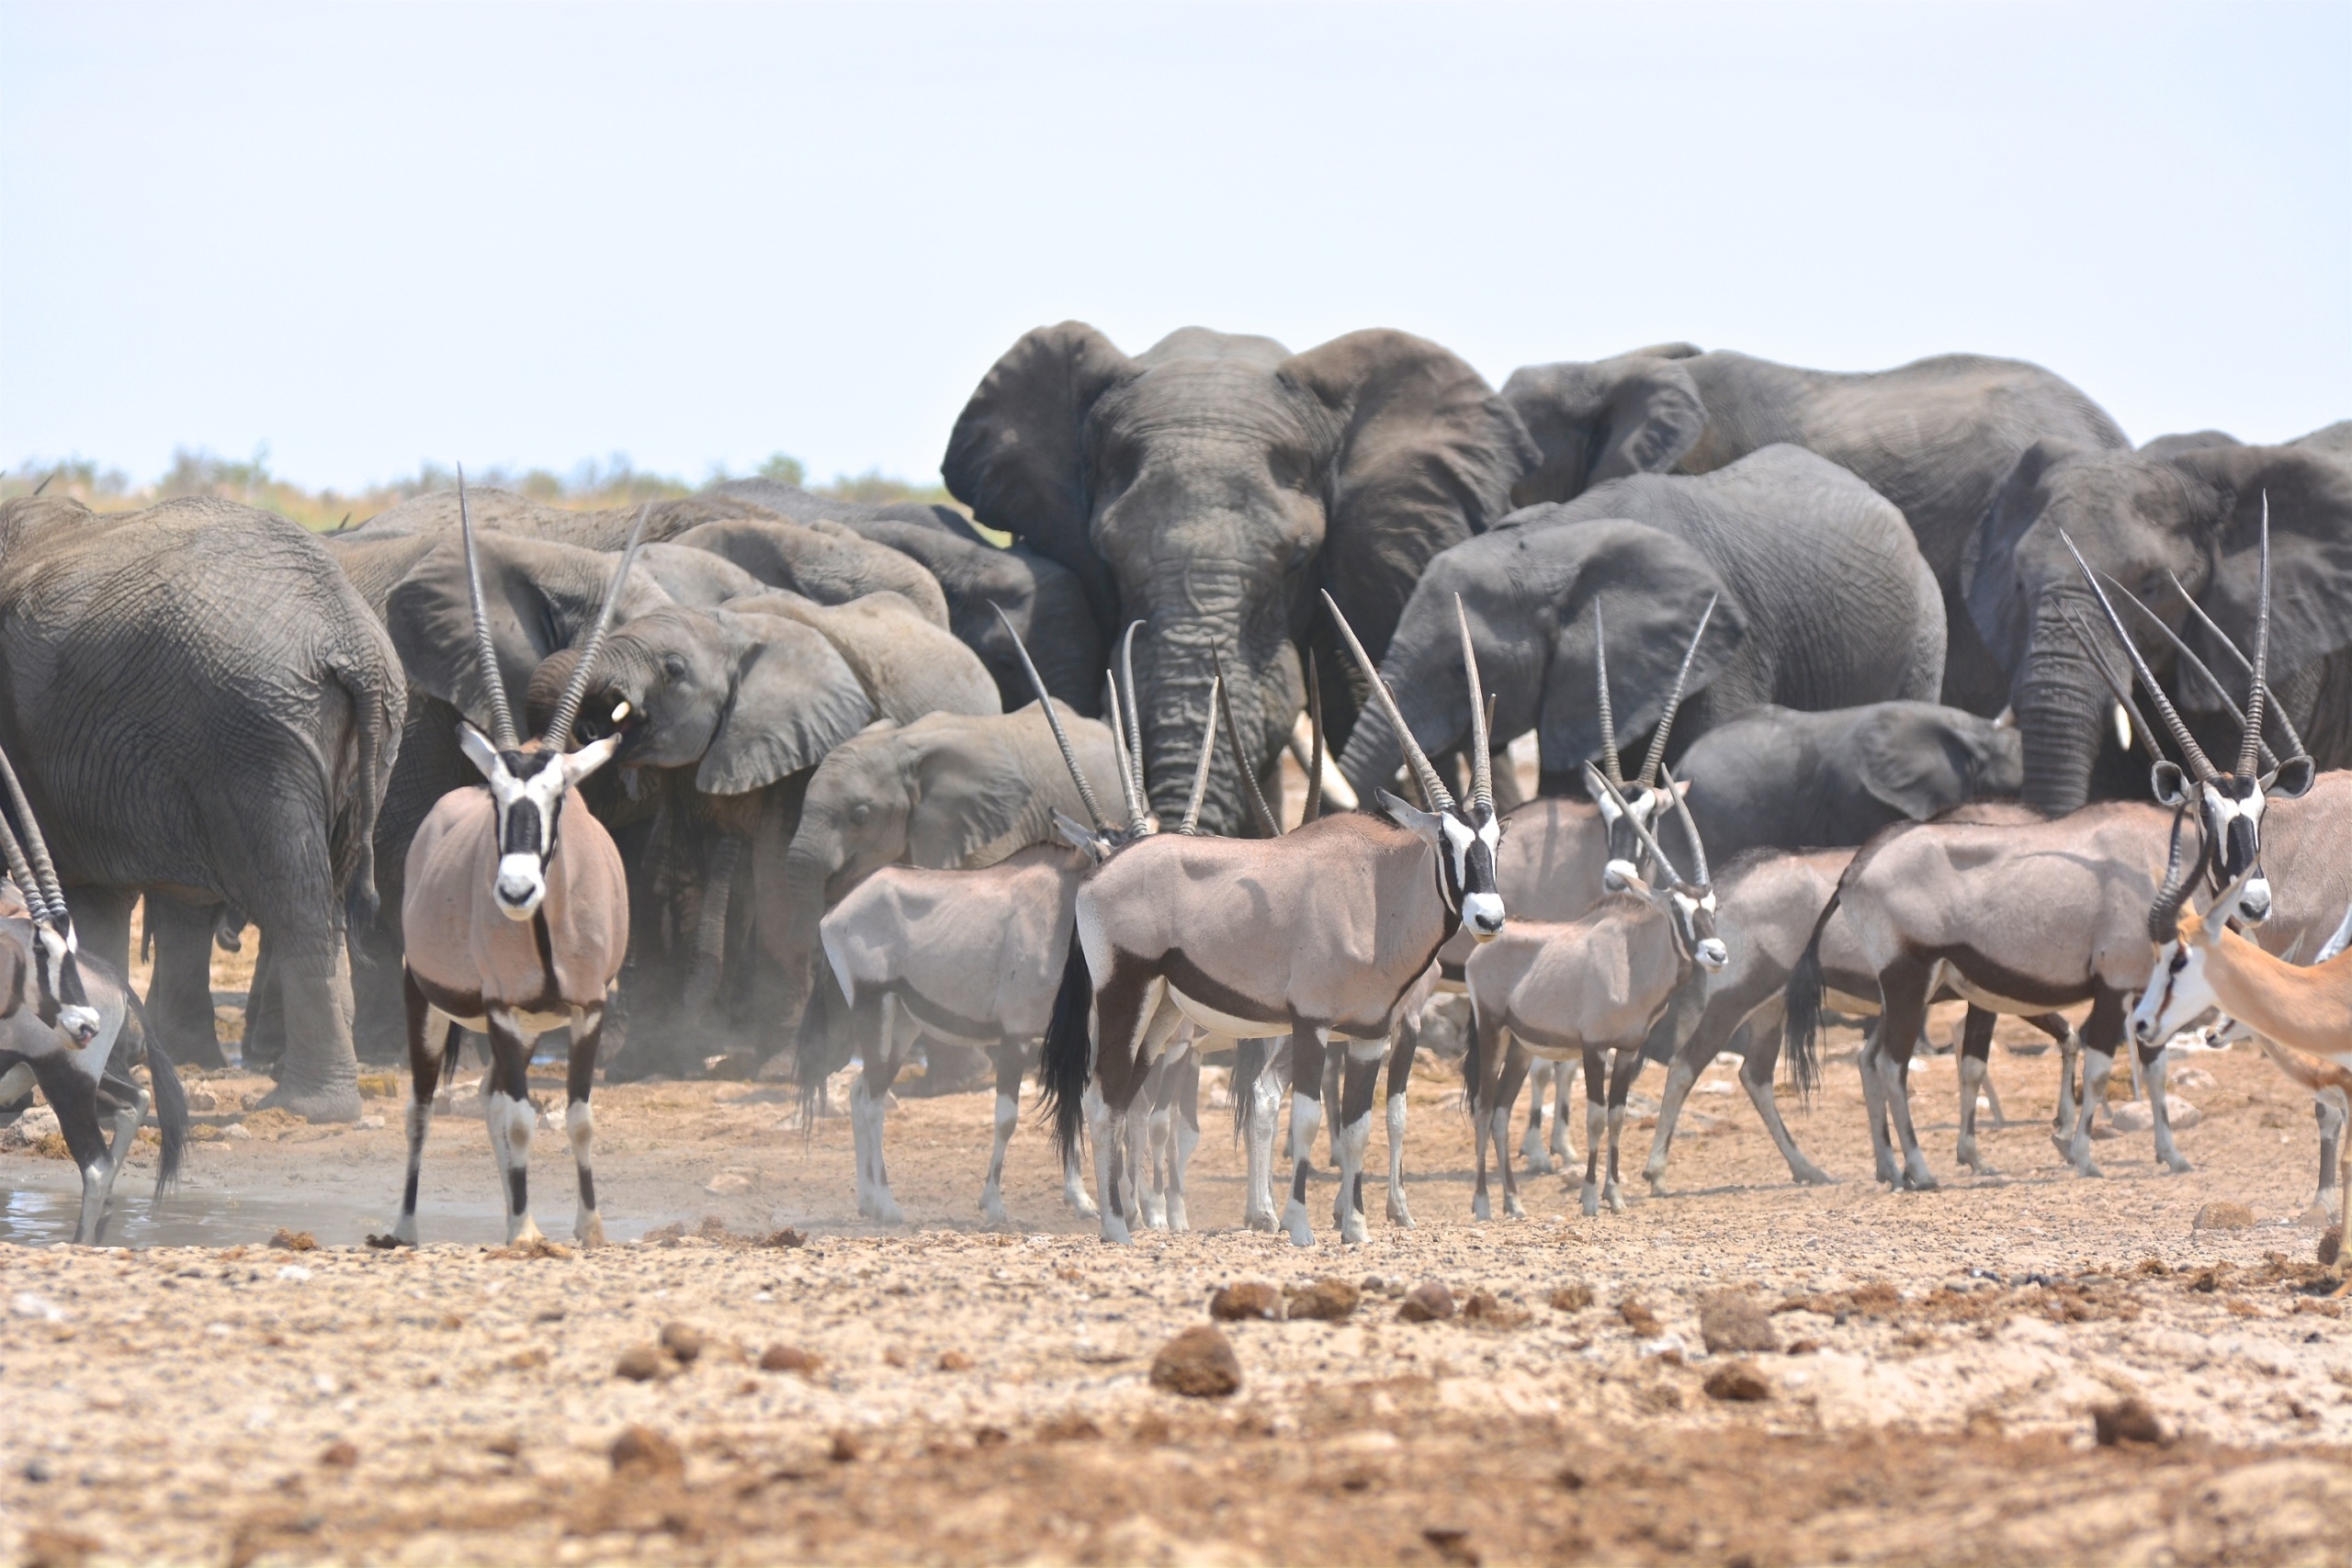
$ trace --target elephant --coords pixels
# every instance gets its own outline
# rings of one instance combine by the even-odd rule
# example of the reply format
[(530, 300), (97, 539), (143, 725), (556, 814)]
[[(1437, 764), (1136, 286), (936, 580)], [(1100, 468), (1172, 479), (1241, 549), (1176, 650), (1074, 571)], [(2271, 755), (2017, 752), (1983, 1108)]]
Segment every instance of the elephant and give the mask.
[[(2113, 583), (2127, 589), (2154, 615), (2206, 649), (2205, 663), (2233, 687), (2231, 701), (2244, 703), (2245, 671), (2192, 619), (2183, 593), (2248, 653), (2258, 594), (2260, 537), (2267, 497), (2275, 579), (2267, 682), (2321, 768), (2352, 763), (2352, 457), (2323, 433), (2278, 446), (2162, 440), (2135, 454), (2037, 442), (2018, 457), (1990, 506), (1966, 562), (1967, 610), (1981, 638), (2012, 675), (2025, 752), (2025, 799), (2046, 811), (2070, 811), (2091, 795), (2112, 699), (2083, 640), (2104, 660), (2112, 659), (2111, 634), (2066, 545), (2067, 537)], [(2209, 743), (2232, 752), (2239, 731), (2201, 678), (2187, 678), (2168, 642), (2143, 617), (2128, 622), (2156, 671), (2171, 669), (2180, 707), (2211, 716)]]
[[(1716, 472), (1696, 476), (1637, 473), (1595, 486), (1567, 503), (1542, 503), (1507, 515), (1496, 528), (1433, 557), (1400, 621), (1383, 670), (1420, 746), (1431, 754), (1459, 742), (1470, 719), (1453, 673), (1461, 659), (1453, 601), (1461, 596), (1486, 683), (1496, 696), (1495, 737), (1537, 731), (1543, 795), (1583, 794), (1577, 773), (1602, 743), (1594, 694), (1594, 604), (1604, 621), (1617, 733), (1630, 740), (1654, 726), (1705, 604), (1717, 606), (1697, 648), (1668, 761), (1715, 726), (1765, 703), (1813, 711), (1894, 699), (1932, 699), (1941, 680), (1942, 598), (1894, 508), (1838, 466), (1797, 447), (1773, 445)], [(1392, 777), (1401, 751), (1377, 709), (1363, 717), (1340, 755), (1340, 771), (1360, 795)]]
[[(776, 1016), (797, 1025), (808, 1007), (815, 975), (819, 926), (826, 911), (876, 869), (891, 863), (934, 868), (989, 866), (1032, 844), (1058, 841), (1056, 813), (1083, 824), (1091, 818), (1035, 699), (1029, 705), (1001, 716), (934, 714), (904, 726), (876, 724), (830, 752), (812, 773), (787, 845), (764, 833), (754, 846), (757, 927), (762, 952), (779, 980)], [(1110, 728), (1069, 710), (1061, 714), (1078, 761), (1100, 801), (1115, 800), (1106, 790), (1118, 776)]]
[(753, 502), (792, 521), (811, 524), (831, 521), (912, 558), (933, 575), (945, 599), (951, 630), (979, 655), (998, 684), (1001, 705), (1009, 711), (1033, 699), (1014, 637), (1024, 639), (1049, 693), (1089, 717), (1098, 714), (1102, 647), (1077, 579), (1069, 570), (1017, 541), (1006, 549), (984, 538), (952, 507), (909, 502), (882, 503), (846, 502), (764, 478), (725, 481), (710, 492)]
[[(1881, 829), (1901, 820), (1924, 821), (1972, 800), (2016, 796), (2023, 782), (2020, 738), (2015, 727), (1929, 702), (1890, 701), (1815, 713), (1763, 705), (1710, 731), (1686, 750), (1677, 771), (1711, 863), (1724, 867), (1747, 850), (1860, 846)], [(1662, 847), (1680, 864), (1692, 863), (1679, 816), (1668, 814), (1657, 829)]]
[(1962, 558), (1981, 518), (2021, 452), (2039, 440), (2052, 439), (2092, 449), (2128, 450), (2131, 445), (2116, 423), (2086, 394), (2052, 373), (2030, 363), (1969, 355), (1940, 355), (1881, 372), (1844, 373), (1795, 368), (1727, 351), (1703, 352), (1688, 344), (1668, 344), (1592, 363), (1567, 363), (1522, 367), (1508, 378), (1502, 392), (1543, 452), (1542, 463), (1513, 491), (1519, 504), (1571, 499), (1591, 486), (1635, 472), (1709, 473), (1778, 442), (1802, 446), (1847, 468), (1901, 511), (1942, 593), (1950, 640), (1941, 688), (1924, 696), (1990, 716), (2008, 703), (2008, 684), (2000, 663), (1980, 644), (1964, 609)]
[[(0, 507), (0, 746), (19, 761), (34, 813), (44, 826), (85, 940), (99, 957), (128, 973), (130, 907), (141, 891), (204, 951), (211, 919), (177, 919), (192, 907), (231, 908), (260, 925), (284, 999), (287, 1044), (267, 1103), (314, 1120), (355, 1120), (360, 1115), (345, 919), (371, 917), (379, 897), (373, 841), (405, 722), (405, 692), (395, 650), (367, 604), (313, 536), (286, 519), (219, 499), (187, 497), (133, 513), (96, 515), (72, 500), (26, 498)], [(179, 985), (156, 1029), (167, 1054), (213, 1038), (209, 980), (187, 975), (183, 953)]]
[[(1362, 696), (1316, 596), (1327, 591), (1376, 660), (1425, 565), (1438, 551), (1483, 531), (1508, 510), (1510, 487), (1539, 456), (1516, 416), (1468, 365), (1438, 345), (1395, 331), (1358, 331), (1296, 355), (1272, 339), (1184, 327), (1132, 358), (1090, 325), (1070, 321), (1029, 332), (990, 368), (956, 422), (941, 471), (980, 524), (1012, 534), (1078, 575), (1103, 645), (1138, 619), (1150, 626), (1136, 652), (1153, 805), (1172, 819), (1191, 790), (1182, 760), (1199, 757), (1219, 664), (1245, 769), (1262, 777), (1304, 705), (1302, 649), (1313, 644), (1331, 735), (1345, 738)], [(1216, 769), (1202, 819), (1216, 834), (1251, 831), (1241, 769)]]

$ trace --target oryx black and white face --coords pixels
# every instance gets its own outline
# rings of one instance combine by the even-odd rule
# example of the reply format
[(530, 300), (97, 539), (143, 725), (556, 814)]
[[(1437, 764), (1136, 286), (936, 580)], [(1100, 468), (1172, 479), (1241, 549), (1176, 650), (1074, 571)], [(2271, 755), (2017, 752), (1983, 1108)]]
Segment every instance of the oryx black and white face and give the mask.
[(1727, 962), (1727, 950), (1716, 930), (1717, 897), (1711, 886), (1685, 886), (1670, 889), (1667, 896), (1683, 941), (1695, 962), (1711, 972), (1722, 969)]
[[(1642, 829), (1657, 835), (1665, 813), (1671, 808), (1675, 797), (1665, 787), (1628, 784), (1623, 786), (1623, 807), (1592, 775), (1587, 775), (1586, 787), (1602, 818), (1608, 832), (1608, 852), (1610, 859), (1624, 861), (1643, 869), (1645, 875), (1656, 875), (1656, 868), (1641, 838)], [(1688, 790), (1688, 781), (1680, 781), (1677, 789)]]
[(78, 966), (78, 942), (69, 919), (56, 923), (43, 919), (33, 920), (33, 955), (38, 992), (36, 1012), (43, 1023), (58, 1029), (77, 1045), (85, 1044), (97, 1034), (101, 1021), (97, 1010), (90, 1005)]
[(1495, 859), (1501, 834), (1501, 822), (1489, 806), (1472, 800), (1433, 813), (1419, 810), (1385, 790), (1379, 795), (1380, 806), (1391, 819), (1420, 835), (1438, 850), (1440, 890), (1447, 907), (1479, 942), (1490, 940), (1503, 930), (1506, 916), (1497, 880)]
[(518, 921), (532, 919), (545, 898), (547, 866), (556, 848), (560, 810), (567, 794), (611, 757), (621, 739), (611, 735), (571, 754), (535, 749), (501, 751), (470, 725), (459, 724), (460, 748), (484, 776), (492, 799), (499, 855), (492, 890), (495, 903), (505, 917)]

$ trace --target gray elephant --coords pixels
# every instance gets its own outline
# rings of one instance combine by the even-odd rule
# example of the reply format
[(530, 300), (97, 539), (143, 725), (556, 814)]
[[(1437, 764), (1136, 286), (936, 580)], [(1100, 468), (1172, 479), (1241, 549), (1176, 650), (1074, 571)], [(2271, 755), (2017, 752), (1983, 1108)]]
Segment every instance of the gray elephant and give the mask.
[(1901, 510), (1942, 592), (1951, 639), (1939, 700), (1984, 715), (1996, 714), (2009, 699), (2005, 671), (1976, 637), (1962, 604), (1962, 557), (1988, 504), (2024, 449), (2045, 438), (2094, 449), (2128, 450), (2130, 444), (2117, 424), (2088, 397), (2056, 375), (2031, 364), (1970, 355), (1940, 355), (1882, 372), (1843, 373), (1796, 368), (1734, 353), (1675, 343), (1594, 363), (1530, 366), (1512, 374), (1502, 392), (1544, 453), (1541, 464), (1514, 491), (1521, 504), (1567, 500), (1607, 479), (1645, 470), (1708, 473), (1777, 442), (1803, 446), (1849, 469)]
[[(1272, 340), (1186, 327), (1132, 358), (1084, 323), (1068, 322), (1028, 333), (989, 372), (956, 423), (942, 470), (949, 488), (987, 525), (1012, 533), (1078, 574), (1103, 644), (1133, 620), (1150, 626), (1136, 652), (1153, 804), (1172, 817), (1190, 793), (1182, 760), (1200, 756), (1219, 660), (1247, 768), (1262, 773), (1289, 735), (1304, 702), (1302, 647), (1314, 638), (1331, 733), (1345, 736), (1359, 699), (1315, 595), (1326, 589), (1377, 659), (1424, 566), (1436, 552), (1482, 531), (1508, 510), (1510, 487), (1537, 457), (1517, 418), (1467, 365), (1438, 345), (1393, 331), (1357, 332), (1296, 355)], [(1219, 834), (1251, 830), (1238, 771), (1219, 768), (1213, 777), (1202, 823)]]
[[(1686, 750), (1677, 772), (1712, 863), (1724, 866), (1747, 849), (1859, 846), (1882, 828), (1902, 820), (1923, 821), (1974, 799), (2016, 796), (2023, 782), (2022, 752), (2018, 730), (2010, 725), (1924, 701), (1892, 701), (1816, 713), (1762, 706), (1712, 730)], [(1679, 816), (1668, 814), (1657, 835), (1670, 856), (1690, 857)]]
[[(1630, 743), (1655, 724), (1704, 604), (1719, 601), (1698, 649), (1672, 738), (1683, 750), (1716, 725), (1765, 703), (1815, 711), (1886, 700), (1932, 698), (1941, 679), (1942, 601), (1895, 508), (1838, 466), (1793, 446), (1774, 446), (1706, 476), (1639, 473), (1592, 487), (1573, 502), (1532, 506), (1434, 558), (1407, 608), (1383, 669), (1422, 749), (1432, 753), (1459, 743), (1470, 718), (1451, 671), (1460, 666), (1454, 596), (1467, 610), (1483, 677), (1497, 699), (1495, 736), (1537, 732), (1544, 795), (1583, 794), (1580, 766), (1600, 754), (1601, 736), (1595, 702), (1594, 604), (1603, 619), (1618, 734)], [(1366, 714), (1340, 755), (1340, 770), (1359, 795), (1389, 780), (1402, 755), (1384, 715)]]
[[(2109, 632), (2061, 535), (2069, 536), (2088, 561), (2204, 651), (2203, 660), (2244, 704), (2245, 673), (2194, 620), (2183, 592), (2243, 649), (2252, 651), (2262, 515), (2267, 497), (2275, 579), (2267, 682), (2321, 768), (2352, 763), (2352, 458), (2332, 429), (2272, 446), (2170, 437), (2140, 453), (2076, 449), (2053, 441), (2035, 444), (2018, 457), (1995, 498), (1966, 561), (1967, 609), (1980, 636), (2012, 675), (2026, 757), (2025, 799), (2049, 811), (2071, 810), (2091, 794), (2112, 701), (2075, 628), (2104, 650)], [(2203, 681), (2180, 669), (2170, 643), (2143, 618), (2127, 621), (2155, 670), (2170, 670), (2181, 707), (2211, 716), (2211, 744), (2229, 753), (2239, 731)], [(2138, 793), (2137, 768), (2112, 782), (2117, 792)]]
[[(150, 904), (232, 908), (256, 922), (273, 951), (287, 1018), (287, 1048), (268, 1102), (316, 1120), (354, 1120), (359, 1115), (345, 908), (368, 915), (379, 898), (372, 841), (402, 730), (405, 697), (396, 654), (365, 603), (313, 537), (285, 519), (220, 500), (191, 497), (135, 513), (98, 516), (69, 500), (23, 499), (0, 507), (0, 745), (17, 759), (90, 949), (127, 973), (130, 906), (141, 891), (161, 896)], [(180, 1034), (212, 1035), (209, 985), (187, 987), (168, 1015)], [(190, 921), (199, 956), (211, 931), (208, 917)], [(178, 1016), (200, 998), (201, 1021)]]
[(961, 514), (951, 507), (917, 502), (864, 503), (819, 495), (774, 479), (750, 479), (714, 485), (713, 493), (751, 502), (798, 523), (835, 522), (916, 560), (933, 575), (946, 601), (951, 630), (979, 655), (998, 684), (1001, 705), (1011, 710), (1033, 699), (1014, 637), (1024, 639), (1050, 694), (1089, 716), (1098, 712), (1102, 646), (1078, 580), (1069, 570), (1017, 541), (1008, 549), (983, 538)]
[[(811, 994), (820, 923), (827, 910), (880, 866), (900, 863), (932, 868), (987, 866), (1031, 844), (1057, 840), (1055, 813), (1082, 823), (1090, 819), (1041, 708), (1035, 703), (1002, 716), (936, 714), (904, 726), (876, 725), (832, 750), (813, 772), (787, 846), (764, 834), (754, 845), (760, 945), (777, 978), (776, 1016), (798, 1024)], [(1070, 711), (1062, 716), (1080, 768), (1102, 800), (1118, 775), (1109, 727)]]

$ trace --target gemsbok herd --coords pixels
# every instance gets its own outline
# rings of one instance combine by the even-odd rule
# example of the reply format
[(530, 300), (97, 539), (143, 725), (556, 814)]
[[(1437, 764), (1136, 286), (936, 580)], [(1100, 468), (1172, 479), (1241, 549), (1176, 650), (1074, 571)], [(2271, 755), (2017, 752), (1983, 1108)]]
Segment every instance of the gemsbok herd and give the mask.
[[(1404, 1192), (1405, 1098), (1426, 1011), (1443, 995), (1467, 997), (1464, 1093), (1477, 1151), (1473, 1214), (1488, 1219), (1491, 1148), (1508, 1215), (1522, 1213), (1509, 1140), (1520, 1089), (1538, 1075), (1522, 1156), (1534, 1169), (1575, 1153), (1565, 1113), (1543, 1139), (1544, 1100), (1585, 1085), (1583, 1213), (1623, 1210), (1620, 1159), (1631, 1086), (1649, 1059), (1668, 1068), (1645, 1178), (1660, 1191), (1678, 1117), (1699, 1073), (1724, 1053), (1797, 1182), (1827, 1181), (1783, 1122), (1773, 1084), (1784, 1053), (1798, 1093), (1816, 1086), (1824, 1012), (1871, 1021), (1859, 1066), (1880, 1181), (1935, 1187), (1914, 1121), (1909, 1070), (1932, 1002), (1961, 1001), (1959, 1162), (1984, 1173), (1976, 1118), (1996, 1016), (2027, 1019), (2063, 1046), (2055, 1145), (2081, 1175), (2097, 1176), (2089, 1136), (2120, 1048), (2136, 1051), (2159, 1161), (2186, 1171), (2166, 1112), (2167, 1043), (2194, 1028), (2212, 1041), (2249, 1038), (2318, 1105), (2321, 1201), (2352, 1183), (2336, 1148), (2352, 1096), (2352, 778), (2320, 774), (2270, 692), (2270, 544), (2267, 502), (2251, 655), (2204, 624), (2245, 682), (2245, 705), (2132, 591), (2074, 557), (2105, 622), (2068, 612), (2067, 631), (2109, 685), (2120, 723), (2150, 764), (2151, 801), (2102, 800), (2059, 817), (1990, 798), (1882, 829), (1857, 849), (1751, 850), (1714, 866), (1668, 745), (1717, 603), (1706, 601), (1668, 690), (1637, 694), (1658, 715), (1638, 769), (1624, 770), (1601, 611), (1591, 615), (1599, 752), (1582, 766), (1586, 797), (1497, 803), (1494, 696), (1482, 682), (1471, 609), (1454, 598), (1467, 742), (1433, 760), (1339, 604), (1327, 592), (1315, 607), (1397, 740), (1418, 803), (1381, 788), (1363, 807), (1328, 812), (1319, 683), (1310, 668), (1299, 745), (1307, 803), (1288, 831), (1242, 764), (1252, 838), (1204, 831), (1201, 807), (1223, 742), (1230, 768), (1245, 752), (1219, 653), (1184, 817), (1169, 828), (1149, 805), (1135, 621), (1102, 676), (1116, 779), (1088, 778), (1068, 728), (1081, 716), (1049, 691), (1016, 626), (999, 614), (1089, 820), (1057, 814), (1060, 838), (977, 868), (890, 864), (840, 897), (821, 919), (821, 961), (847, 1010), (856, 1209), (873, 1222), (901, 1224), (885, 1156), (886, 1105), (922, 1042), (983, 1051), (996, 1068), (993, 1137), (979, 1208), (997, 1223), (1023, 1075), (1035, 1071), (1069, 1207), (1123, 1243), (1139, 1227), (1187, 1228), (1186, 1168), (1198, 1137), (1203, 1058), (1230, 1053), (1234, 1128), (1248, 1148), (1247, 1224), (1312, 1244), (1307, 1198), (1317, 1135), (1328, 1117), (1340, 1239), (1365, 1239), (1364, 1168), (1385, 1075), (1390, 1224), (1411, 1224)], [(484, 732), (460, 720), (454, 739), (482, 782), (443, 795), (409, 845), (400, 906), (411, 1074), (405, 1181), (388, 1246), (416, 1244), (419, 1175), (437, 1090), (455, 1073), (467, 1030), (488, 1038), (481, 1097), (510, 1243), (535, 1240), (526, 1178), (535, 1125), (526, 1072), (539, 1034), (568, 1031), (567, 1132), (577, 1174), (577, 1240), (600, 1243), (590, 1100), (608, 1000), (630, 947), (630, 890), (620, 851), (579, 791), (623, 744), (622, 709), (584, 746), (572, 733), (644, 536), (640, 510), (551, 717), (525, 739), (503, 681), (463, 480), (458, 499)], [(153, 1106), (162, 1130), (160, 1184), (173, 1180), (187, 1134), (187, 1097), (120, 974), (81, 952), (55, 868), (13, 765), (0, 755), (0, 845), (17, 901), (0, 926), (0, 1100), (40, 1088), (84, 1177), (77, 1241), (96, 1242), (133, 1131)], [(2143, 660), (2125, 610), (2154, 624), (2240, 732), (2226, 768), (2210, 758)], [(1288, 1084), (1287, 1187), (1272, 1152)], [(2141, 720), (2135, 681), (2163, 723)], [(801, 1085), (812, 1116), (827, 1088)]]

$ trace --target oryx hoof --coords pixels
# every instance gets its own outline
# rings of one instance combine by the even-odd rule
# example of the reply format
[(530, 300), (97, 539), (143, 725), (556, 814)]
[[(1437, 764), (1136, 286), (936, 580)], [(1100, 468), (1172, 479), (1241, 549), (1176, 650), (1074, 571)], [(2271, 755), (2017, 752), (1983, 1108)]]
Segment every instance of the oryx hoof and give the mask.
[(979, 1211), (988, 1222), (996, 1224), (1005, 1224), (1010, 1223), (1009, 1215), (999, 1195), (985, 1192), (979, 1203)]
[(1525, 1219), (1525, 1213), (1522, 1203), (1517, 1194), (1513, 1192), (1506, 1196), (1505, 1202), (1506, 1216), (1510, 1219)]
[(874, 1200), (872, 1216), (876, 1224), (891, 1226), (903, 1225), (906, 1222), (902, 1211), (893, 1199), (886, 1193)]
[(369, 1246), (382, 1249), (396, 1247), (416, 1247), (419, 1244), (419, 1231), (415, 1216), (412, 1213), (401, 1216), (388, 1234), (368, 1238)]
[(1285, 1208), (1283, 1223), (1283, 1229), (1293, 1245), (1301, 1247), (1310, 1247), (1315, 1246), (1311, 1227), (1304, 1204), (1294, 1200)]
[(2176, 1175), (2188, 1174), (2193, 1169), (2191, 1163), (2177, 1153), (2169, 1156), (2160, 1156), (2160, 1162), (2167, 1173)]
[(1170, 1201), (1168, 1210), (1166, 1228), (1172, 1233), (1189, 1232), (1191, 1228), (1186, 1205), (1180, 1200)]
[(1492, 1217), (1490, 1200), (1486, 1193), (1480, 1192), (1473, 1196), (1473, 1213), (1475, 1221), (1488, 1222)]
[(1906, 1190), (1916, 1191), (1937, 1190), (1941, 1184), (1931, 1172), (1922, 1169), (1906, 1173), (1904, 1185)]
[(540, 1243), (544, 1238), (530, 1215), (526, 1213), (516, 1220), (510, 1220), (506, 1242), (509, 1247), (526, 1247)]
[(1245, 1212), (1244, 1220), (1244, 1228), (1250, 1231), (1270, 1234), (1275, 1233), (1279, 1228), (1276, 1216), (1272, 1212), (1260, 1210)]
[(1522, 1148), (1522, 1157), (1525, 1168), (1529, 1174), (1535, 1175), (1550, 1174), (1552, 1167), (1548, 1155), (1540, 1145)]
[(1413, 1228), (1415, 1224), (1404, 1196), (1401, 1192), (1392, 1191), (1388, 1197), (1386, 1207), (1386, 1217), (1393, 1225), (1402, 1228)]
[(1068, 1200), (1069, 1208), (1080, 1218), (1092, 1219), (1099, 1217), (1099, 1208), (1091, 1196), (1081, 1190), (1069, 1195)]
[(1600, 1211), (1599, 1190), (1594, 1184), (1587, 1183), (1581, 1188), (1579, 1204), (1581, 1212), (1586, 1217), (1596, 1217)]
[(1607, 1204), (1612, 1213), (1623, 1213), (1626, 1212), (1627, 1205), (1620, 1187), (1612, 1181), (1605, 1190), (1604, 1197)]
[(1904, 1182), (1904, 1175), (1900, 1167), (1890, 1157), (1880, 1157), (1875, 1164), (1875, 1179), (1880, 1184), (1894, 1188), (1900, 1188)]
[(581, 1215), (576, 1221), (574, 1232), (575, 1241), (584, 1248), (596, 1248), (605, 1245), (605, 1236), (600, 1215), (593, 1211)]
[(1130, 1245), (1133, 1236), (1125, 1221), (1115, 1214), (1105, 1212), (1102, 1216), (1101, 1239), (1107, 1243), (1117, 1245)]
[(1364, 1216), (1359, 1212), (1351, 1211), (1338, 1226), (1341, 1242), (1347, 1245), (1362, 1245), (1369, 1241), (1368, 1228)]

